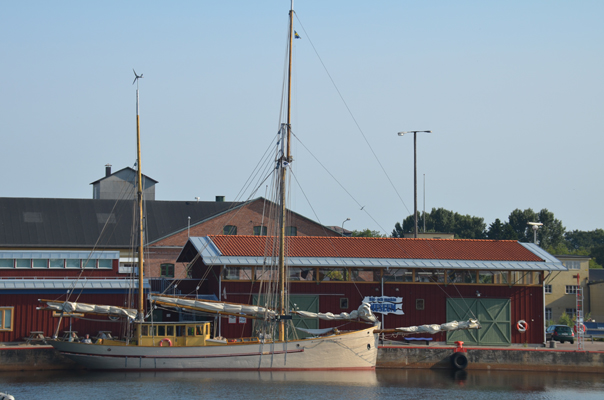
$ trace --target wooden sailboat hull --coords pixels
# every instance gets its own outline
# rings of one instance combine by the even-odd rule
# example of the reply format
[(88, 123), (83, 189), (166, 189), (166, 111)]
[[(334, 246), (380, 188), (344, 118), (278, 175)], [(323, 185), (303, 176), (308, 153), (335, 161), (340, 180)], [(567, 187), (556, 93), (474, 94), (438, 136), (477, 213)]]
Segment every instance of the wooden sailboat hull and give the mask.
[(374, 333), (375, 327), (331, 336), (280, 343), (231, 344), (218, 346), (175, 347), (127, 346), (115, 346), (56, 341), (50, 343), (61, 353), (88, 369), (103, 370), (262, 370), (369, 370), (375, 368), (377, 356), (378, 335)]

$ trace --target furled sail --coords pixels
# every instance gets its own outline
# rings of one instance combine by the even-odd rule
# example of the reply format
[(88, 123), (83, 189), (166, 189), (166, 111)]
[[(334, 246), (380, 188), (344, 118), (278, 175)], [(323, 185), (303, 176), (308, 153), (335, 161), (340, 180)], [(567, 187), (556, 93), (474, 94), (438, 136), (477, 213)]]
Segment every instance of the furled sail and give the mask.
[(127, 317), (131, 319), (135, 319), (137, 315), (137, 311), (133, 309), (128, 309), (114, 306), (100, 305), (64, 301), (64, 302), (44, 300), (38, 300), (46, 304), (46, 306), (39, 309), (68, 313), (96, 314), (123, 317)]
[(270, 317), (276, 317), (277, 315), (276, 311), (268, 309), (264, 307), (242, 304), (211, 301), (173, 297), (149, 295), (151, 301), (161, 305), (198, 310), (213, 313), (233, 315), (244, 315), (261, 317), (266, 314)]
[(371, 307), (369, 303), (362, 303), (357, 310), (355, 310), (350, 313), (346, 313), (344, 312), (339, 314), (327, 313), (316, 313), (304, 311), (295, 311), (295, 313), (304, 317), (309, 318), (318, 318), (324, 320), (353, 320), (362, 319), (366, 321), (376, 323), (377, 319), (371, 311)]
[(434, 334), (442, 332), (461, 330), (474, 329), (480, 329), (481, 325), (477, 319), (470, 319), (467, 321), (461, 321), (463, 322), (453, 321), (439, 325), (437, 324), (431, 324), (416, 326), (395, 328), (394, 330), (388, 330), (390, 331), (399, 332), (409, 334), (419, 334), (423, 333)]

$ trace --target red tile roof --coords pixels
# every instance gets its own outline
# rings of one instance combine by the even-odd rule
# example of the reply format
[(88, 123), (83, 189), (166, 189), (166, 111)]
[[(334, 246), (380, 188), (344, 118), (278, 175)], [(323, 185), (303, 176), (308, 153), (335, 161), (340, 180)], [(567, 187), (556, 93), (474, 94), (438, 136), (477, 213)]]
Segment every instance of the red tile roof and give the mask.
[[(288, 257), (364, 258), (421, 259), (456, 260), (501, 261), (531, 261), (538, 262), (543, 260), (517, 242), (508, 240), (497, 241), (493, 240), (436, 239), (412, 238), (361, 238), (339, 237), (319, 237), (301, 236), (299, 237), (287, 237), (286, 245), (288, 249)], [(210, 237), (224, 256), (243, 256), (262, 257), (271, 253), (264, 250), (275, 244), (276, 238), (263, 236), (216, 235)]]

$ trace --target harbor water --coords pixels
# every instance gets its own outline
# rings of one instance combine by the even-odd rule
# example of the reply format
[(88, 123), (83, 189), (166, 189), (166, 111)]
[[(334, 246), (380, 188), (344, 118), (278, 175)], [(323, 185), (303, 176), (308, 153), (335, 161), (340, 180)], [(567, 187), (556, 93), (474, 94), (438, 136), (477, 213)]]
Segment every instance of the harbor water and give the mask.
[(498, 371), (460, 371), (440, 370), (382, 369), (374, 371), (342, 372), (157, 372), (140, 373), (128, 372), (62, 371), (32, 372), (8, 372), (0, 374), (0, 392), (12, 394), (16, 400), (83, 399), (257, 399), (263, 398), (282, 399), (345, 399), (454, 398), (458, 397), (488, 399), (600, 399), (604, 397), (604, 378), (601, 374), (589, 373), (561, 373)]

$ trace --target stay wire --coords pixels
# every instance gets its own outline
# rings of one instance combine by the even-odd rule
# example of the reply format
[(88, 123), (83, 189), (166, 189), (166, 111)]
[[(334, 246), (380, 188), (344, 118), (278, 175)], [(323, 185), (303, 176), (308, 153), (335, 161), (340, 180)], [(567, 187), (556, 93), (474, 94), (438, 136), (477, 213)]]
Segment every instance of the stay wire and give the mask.
[(298, 17), (297, 13), (295, 13), (297, 20), (300, 24), (304, 33), (326, 73), (353, 121), (380, 167), (396, 194), (408, 213), (412, 213), (410, 211), (387, 172), (371, 145), (359, 124), (332, 77), (314, 45), (308, 33)]

